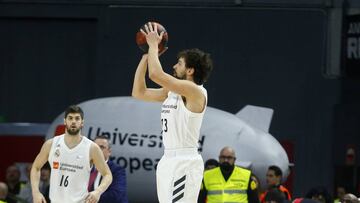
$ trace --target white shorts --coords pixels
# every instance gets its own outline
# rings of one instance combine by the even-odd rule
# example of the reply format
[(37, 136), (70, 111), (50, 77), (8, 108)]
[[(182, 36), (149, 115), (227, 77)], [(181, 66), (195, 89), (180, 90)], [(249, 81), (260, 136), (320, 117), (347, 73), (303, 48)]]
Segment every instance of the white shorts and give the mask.
[(196, 203), (198, 199), (198, 195), (200, 190), (201, 184), (203, 178), (204, 166), (203, 160), (201, 156), (195, 148), (190, 148), (186, 149), (165, 150), (164, 154), (159, 162), (158, 162), (156, 174), (157, 184), (157, 192), (158, 198), (160, 203)]

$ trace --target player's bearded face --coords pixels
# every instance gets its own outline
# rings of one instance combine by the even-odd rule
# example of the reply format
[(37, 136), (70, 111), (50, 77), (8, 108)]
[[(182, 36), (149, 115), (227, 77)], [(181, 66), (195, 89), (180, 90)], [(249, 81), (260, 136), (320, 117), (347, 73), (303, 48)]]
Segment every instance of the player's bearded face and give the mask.
[(186, 79), (186, 68), (184, 58), (179, 58), (177, 64), (176, 63), (173, 67), (174, 69), (173, 76), (179, 79)]
[(68, 114), (65, 120), (65, 122), (66, 132), (70, 135), (78, 135), (83, 126), (83, 121), (80, 115), (81, 114)]
[(175, 77), (179, 79), (186, 79), (186, 75), (185, 72), (177, 72), (175, 69), (173, 74), (174, 76)]
[(81, 129), (82, 128), (78, 127), (72, 125), (68, 125), (67, 124), (66, 129), (68, 133), (68, 134), (72, 135), (76, 135), (79, 134), (79, 133)]

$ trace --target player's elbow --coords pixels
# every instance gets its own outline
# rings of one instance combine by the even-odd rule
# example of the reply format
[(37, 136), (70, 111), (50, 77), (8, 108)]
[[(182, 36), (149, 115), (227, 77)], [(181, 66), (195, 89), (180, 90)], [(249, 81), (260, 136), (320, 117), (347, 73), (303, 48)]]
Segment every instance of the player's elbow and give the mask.
[(139, 93), (133, 89), (132, 92), (131, 96), (132, 94), (132, 98), (133, 97), (138, 99), (139, 97)]
[(144, 90), (141, 88), (137, 87), (133, 87), (132, 91), (132, 95), (131, 93), (132, 97), (133, 97), (137, 99), (141, 99), (144, 94)]

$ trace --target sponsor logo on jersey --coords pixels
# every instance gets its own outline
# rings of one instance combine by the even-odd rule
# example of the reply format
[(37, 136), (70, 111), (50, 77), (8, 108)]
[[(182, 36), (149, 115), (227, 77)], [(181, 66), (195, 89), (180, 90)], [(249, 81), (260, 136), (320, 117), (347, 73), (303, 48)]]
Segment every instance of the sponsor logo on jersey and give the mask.
[(54, 160), (53, 165), (53, 169), (58, 169), (59, 167), (59, 162), (55, 162)]
[(56, 149), (55, 154), (56, 157), (59, 157), (60, 155), (60, 150), (58, 149)]

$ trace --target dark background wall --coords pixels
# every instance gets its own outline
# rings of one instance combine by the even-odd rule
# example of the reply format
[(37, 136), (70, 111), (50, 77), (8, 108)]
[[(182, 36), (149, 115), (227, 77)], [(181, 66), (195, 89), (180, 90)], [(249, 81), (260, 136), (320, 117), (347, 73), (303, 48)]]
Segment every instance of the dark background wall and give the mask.
[[(322, 74), (327, 67), (327, 59), (329, 15), (329, 1), (304, 1), (305, 3), (284, 4), (280, 1), (273, 4), (262, 4), (257, 0), (247, 6), (232, 2), (210, 2), (176, 3), (168, 5), (160, 0), (156, 6), (150, 6), (148, 2), (123, 4), (111, 2), (80, 2), (76, 3), (58, 2), (34, 2), (24, 3), (0, 3), (0, 113), (7, 122), (38, 122), (49, 123), (68, 105), (99, 97), (131, 95), (132, 80), (141, 52), (135, 43), (135, 34), (141, 25), (148, 21), (158, 21), (165, 26), (169, 34), (169, 49), (161, 58), (165, 70), (169, 72), (176, 61), (176, 54), (181, 49), (197, 47), (211, 53), (214, 60), (215, 68), (209, 81), (205, 86), (209, 93), (209, 105), (233, 113), (238, 112), (244, 105), (249, 104), (273, 108), (275, 112), (270, 131), (278, 140), (286, 140), (294, 143), (294, 196), (302, 196), (311, 186), (325, 185), (330, 189), (333, 185), (333, 164), (341, 163), (347, 143), (357, 143), (359, 114), (352, 111), (359, 100), (359, 82), (355, 79), (350, 81), (345, 78), (331, 79)], [(342, 133), (345, 127), (351, 133), (343, 139)], [(346, 126), (349, 115), (353, 115), (352, 124)]]

